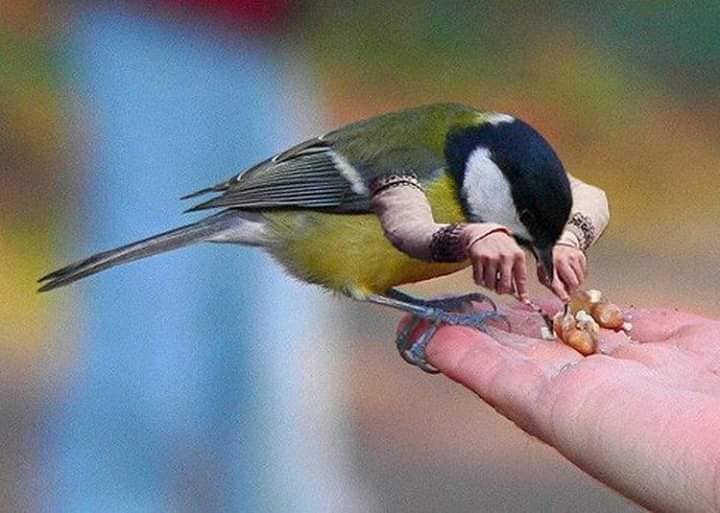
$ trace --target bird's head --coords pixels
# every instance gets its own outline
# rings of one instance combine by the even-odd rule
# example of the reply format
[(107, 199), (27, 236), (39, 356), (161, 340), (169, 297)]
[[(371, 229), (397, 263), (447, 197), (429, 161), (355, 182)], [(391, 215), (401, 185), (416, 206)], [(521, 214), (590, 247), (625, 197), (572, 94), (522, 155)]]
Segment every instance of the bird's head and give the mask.
[(569, 218), (572, 202), (569, 180), (560, 160), (548, 142), (527, 123), (505, 114), (489, 114), (472, 125), (455, 127), (448, 134), (445, 150), (447, 162), (460, 187), (463, 206), (469, 219), (476, 222), (494, 222), (509, 227), (519, 244), (531, 250), (549, 278), (553, 276), (552, 248), (560, 236)]

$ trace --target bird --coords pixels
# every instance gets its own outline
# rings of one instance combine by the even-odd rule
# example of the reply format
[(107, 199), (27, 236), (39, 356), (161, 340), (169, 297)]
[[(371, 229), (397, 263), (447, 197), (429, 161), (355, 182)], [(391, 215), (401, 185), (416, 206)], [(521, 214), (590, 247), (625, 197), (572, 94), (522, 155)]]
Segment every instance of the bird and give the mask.
[[(494, 303), (482, 293), (432, 300), (414, 298), (396, 287), (457, 272), (470, 264), (468, 260), (445, 262), (420, 260), (401, 251), (390, 242), (371, 204), (371, 186), (374, 180), (410, 169), (424, 191), (436, 223), (494, 222), (508, 227), (518, 243), (532, 252), (548, 277), (553, 275), (552, 250), (570, 216), (572, 197), (567, 173), (552, 146), (538, 131), (517, 117), (455, 103), (425, 105), (371, 117), (308, 140), (279, 153), (222, 182), (184, 196), (183, 200), (213, 195), (185, 212), (215, 211), (196, 222), (95, 255), (40, 277), (40, 293), (61, 287), (115, 266), (201, 242), (238, 244), (263, 248), (292, 276), (354, 299), (389, 306), (411, 313), (411, 320), (395, 341), (404, 359), (428, 372), (436, 371), (425, 361), (424, 349), (440, 324), (467, 325), (482, 329), (493, 319), (503, 318)], [(481, 300), (489, 301), (493, 309), (468, 313), (464, 307)], [(416, 341), (410, 341), (410, 334), (424, 318), (429, 325)]]

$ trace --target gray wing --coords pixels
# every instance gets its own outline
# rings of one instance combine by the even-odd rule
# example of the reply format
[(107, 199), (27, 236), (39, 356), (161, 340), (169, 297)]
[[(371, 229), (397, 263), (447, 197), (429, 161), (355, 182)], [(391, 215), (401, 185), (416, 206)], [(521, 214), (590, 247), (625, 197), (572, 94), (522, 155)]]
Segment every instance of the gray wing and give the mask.
[(288, 208), (330, 209), (340, 211), (369, 211), (369, 200), (366, 187), (358, 172), (322, 138), (315, 138), (289, 149), (233, 178), (216, 186), (198, 191), (185, 197), (189, 198), (210, 192), (221, 193), (216, 197), (193, 207), (189, 211), (217, 208), (259, 209)]

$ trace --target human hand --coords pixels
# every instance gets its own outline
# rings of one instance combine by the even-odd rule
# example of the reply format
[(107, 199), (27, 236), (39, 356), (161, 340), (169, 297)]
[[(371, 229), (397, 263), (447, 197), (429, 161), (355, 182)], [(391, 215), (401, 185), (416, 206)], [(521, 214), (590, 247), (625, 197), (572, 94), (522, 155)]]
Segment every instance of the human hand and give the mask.
[(552, 281), (548, 280), (543, 267), (539, 265), (537, 269), (538, 277), (539, 281), (545, 285), (562, 301), (567, 301), (569, 297), (584, 281), (587, 277), (587, 261), (585, 253), (578, 248), (573, 247), (561, 244), (556, 244), (553, 249), (554, 275)]
[(473, 240), (472, 225), (471, 224), (463, 235), (470, 241), (467, 246), (467, 252), (473, 268), (473, 279), (476, 284), (495, 291), (499, 294), (516, 293), (521, 300), (528, 300), (527, 283), (528, 279), (525, 253), (516, 242), (506, 231), (494, 231)]
[(581, 469), (642, 505), (660, 512), (700, 512), (720, 510), (720, 322), (685, 313), (667, 310), (628, 310), (634, 326), (629, 335), (603, 330), (597, 354), (586, 358), (561, 343), (537, 338), (540, 322), (534, 314), (517, 307), (506, 312), (516, 333), (493, 331), (493, 337), (466, 327), (445, 326), (439, 329), (427, 349), (427, 360), (447, 376), (469, 388), (524, 430), (553, 447)]

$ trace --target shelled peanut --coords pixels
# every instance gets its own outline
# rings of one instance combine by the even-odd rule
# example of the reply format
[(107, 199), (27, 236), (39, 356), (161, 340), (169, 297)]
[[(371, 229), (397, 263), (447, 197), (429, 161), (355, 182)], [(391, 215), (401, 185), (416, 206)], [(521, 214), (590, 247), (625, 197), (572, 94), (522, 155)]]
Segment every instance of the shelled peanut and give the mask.
[(583, 355), (593, 354), (596, 350), (598, 340), (599, 328), (597, 324), (584, 310), (580, 310), (580, 319), (576, 318), (569, 309), (565, 312), (560, 312), (553, 318), (553, 325), (556, 336), (563, 342), (572, 347)]
[(575, 349), (583, 355), (588, 355), (596, 352), (601, 327), (616, 330), (624, 329), (628, 331), (632, 326), (626, 322), (621, 310), (617, 305), (608, 302), (599, 290), (587, 290), (574, 293), (567, 305), (564, 312), (560, 312), (553, 318), (553, 326), (555, 334), (561, 341)]

